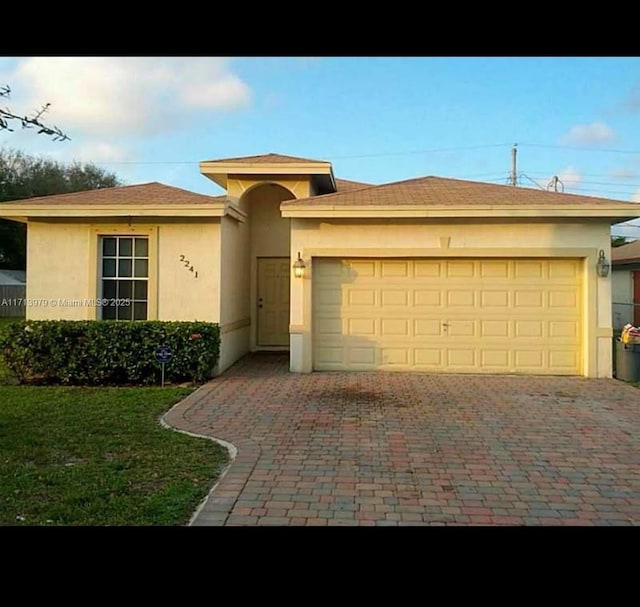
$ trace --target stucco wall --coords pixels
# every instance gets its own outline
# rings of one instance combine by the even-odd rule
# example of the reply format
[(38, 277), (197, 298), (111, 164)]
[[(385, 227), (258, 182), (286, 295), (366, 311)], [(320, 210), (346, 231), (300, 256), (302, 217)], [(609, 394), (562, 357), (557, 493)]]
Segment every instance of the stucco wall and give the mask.
[[(198, 222), (191, 223), (162, 223), (158, 229), (158, 320), (167, 320), (220, 322), (220, 222), (210, 223)], [(182, 255), (195, 269), (191, 273), (182, 260)]]
[(250, 231), (247, 223), (240, 222), (227, 216), (222, 218), (221, 227), (221, 287), (220, 310), (221, 338), (221, 351), (218, 371), (222, 372), (236, 360), (249, 350), (250, 302), (250, 252), (249, 241)]
[[(27, 319), (65, 319), (72, 320), (93, 319), (97, 318), (97, 307), (90, 305), (76, 305), (98, 297), (99, 258), (98, 239), (99, 234), (147, 235), (150, 239), (149, 300), (149, 318), (164, 320), (197, 320), (219, 322), (219, 274), (220, 260), (219, 251), (220, 229), (218, 219), (208, 223), (164, 222), (151, 224), (105, 223), (80, 223), (30, 222), (28, 228), (28, 271), (27, 300), (47, 300), (49, 305), (27, 305)], [(180, 259), (181, 254), (194, 266), (194, 273), (190, 271)], [(61, 304), (63, 300), (74, 303)]]
[(82, 305), (64, 305), (65, 300), (83, 302), (84, 298), (97, 297), (97, 290), (89, 290), (89, 225), (81, 225), (35, 222), (30, 222), (28, 226), (27, 249), (27, 273), (28, 277), (26, 294), (27, 298), (26, 318), (38, 320), (83, 320), (91, 318), (95, 313), (95, 309)]
[(349, 220), (331, 219), (315, 220), (293, 218), (291, 228), (291, 256), (300, 251), (308, 266), (303, 279), (291, 279), (291, 370), (307, 372), (311, 370), (311, 290), (314, 256), (356, 257), (361, 256), (436, 257), (461, 256), (484, 257), (499, 256), (580, 257), (585, 259), (584, 290), (583, 355), (585, 374), (594, 377), (611, 377), (611, 311), (610, 278), (596, 277), (595, 266), (598, 250), (603, 249), (610, 258), (610, 229), (607, 223), (553, 223), (513, 221), (488, 224), (462, 220), (457, 223), (441, 221), (417, 220)]

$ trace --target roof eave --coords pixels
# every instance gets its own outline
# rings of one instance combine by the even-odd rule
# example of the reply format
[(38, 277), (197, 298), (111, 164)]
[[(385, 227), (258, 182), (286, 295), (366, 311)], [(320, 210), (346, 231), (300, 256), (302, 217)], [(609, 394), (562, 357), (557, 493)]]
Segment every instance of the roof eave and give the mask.
[(222, 202), (220, 203), (189, 205), (172, 204), (160, 205), (156, 204), (142, 205), (69, 205), (65, 206), (44, 204), (29, 206), (22, 204), (13, 205), (4, 203), (0, 205), (0, 218), (25, 222), (30, 218), (77, 218), (146, 216), (169, 217), (221, 217), (228, 214), (235, 215), (244, 213), (229, 203)]
[(430, 207), (411, 205), (336, 205), (302, 204), (293, 201), (288, 204), (282, 203), (280, 207), (283, 218), (322, 218), (333, 217), (355, 218), (359, 217), (384, 218), (482, 218), (537, 217), (560, 218), (595, 218), (607, 221), (612, 224), (620, 223), (637, 217), (637, 209), (633, 215), (628, 209), (594, 208), (577, 207), (573, 208), (562, 207), (548, 208), (543, 207), (535, 208), (529, 207), (523, 208), (487, 206)]
[(203, 161), (199, 163), (200, 173), (226, 189), (229, 175), (328, 175), (335, 192), (335, 183), (331, 163), (322, 161), (312, 162), (261, 162), (249, 163), (245, 162), (229, 163), (224, 163), (213, 161)]

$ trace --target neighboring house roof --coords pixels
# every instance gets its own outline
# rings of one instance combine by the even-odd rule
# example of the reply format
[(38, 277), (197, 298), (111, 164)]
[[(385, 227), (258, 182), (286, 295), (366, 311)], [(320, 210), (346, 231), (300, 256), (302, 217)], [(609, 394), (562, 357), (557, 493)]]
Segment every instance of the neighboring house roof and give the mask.
[(0, 285), (5, 286), (24, 286), (26, 283), (26, 272), (21, 270), (6, 270), (2, 269), (4, 270), (0, 270)]
[(455, 210), (466, 216), (534, 216), (538, 215), (611, 217), (615, 223), (640, 215), (640, 206), (634, 203), (577, 195), (446, 178), (428, 176), (391, 183), (371, 186), (302, 199), (285, 201), (281, 205), (284, 217), (318, 217), (353, 214), (357, 216), (450, 216)]
[(338, 192), (344, 192), (351, 191), (368, 187), (372, 187), (372, 184), (337, 178), (335, 178), (336, 187)]
[(314, 159), (310, 159), (272, 153), (266, 153), (268, 154), (220, 159), (201, 161), (208, 163), (213, 163), (227, 164), (229, 163), (252, 164), (275, 163), (273, 164), (288, 163), (327, 163), (327, 161)]
[(627, 263), (636, 263), (640, 262), (640, 240), (636, 240), (621, 246), (612, 248), (611, 253), (612, 263), (615, 265), (621, 265)]

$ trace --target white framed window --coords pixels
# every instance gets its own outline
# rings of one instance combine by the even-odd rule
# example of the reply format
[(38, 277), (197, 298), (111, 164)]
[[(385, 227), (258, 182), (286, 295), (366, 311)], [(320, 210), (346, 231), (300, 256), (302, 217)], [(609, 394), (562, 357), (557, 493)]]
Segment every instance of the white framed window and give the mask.
[(102, 300), (101, 315), (102, 320), (148, 320), (149, 237), (129, 236), (101, 236), (100, 241), (100, 296)]

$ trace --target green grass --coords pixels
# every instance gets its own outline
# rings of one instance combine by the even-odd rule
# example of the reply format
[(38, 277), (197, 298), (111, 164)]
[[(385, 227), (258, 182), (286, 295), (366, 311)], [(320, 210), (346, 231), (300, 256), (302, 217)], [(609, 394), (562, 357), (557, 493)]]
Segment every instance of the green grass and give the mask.
[(0, 525), (93, 525), (97, 526), (162, 525), (185, 525), (200, 501), (204, 498), (227, 460), (227, 451), (210, 440), (193, 438), (161, 427), (158, 418), (172, 405), (192, 391), (186, 388), (68, 388), (0, 385)]

